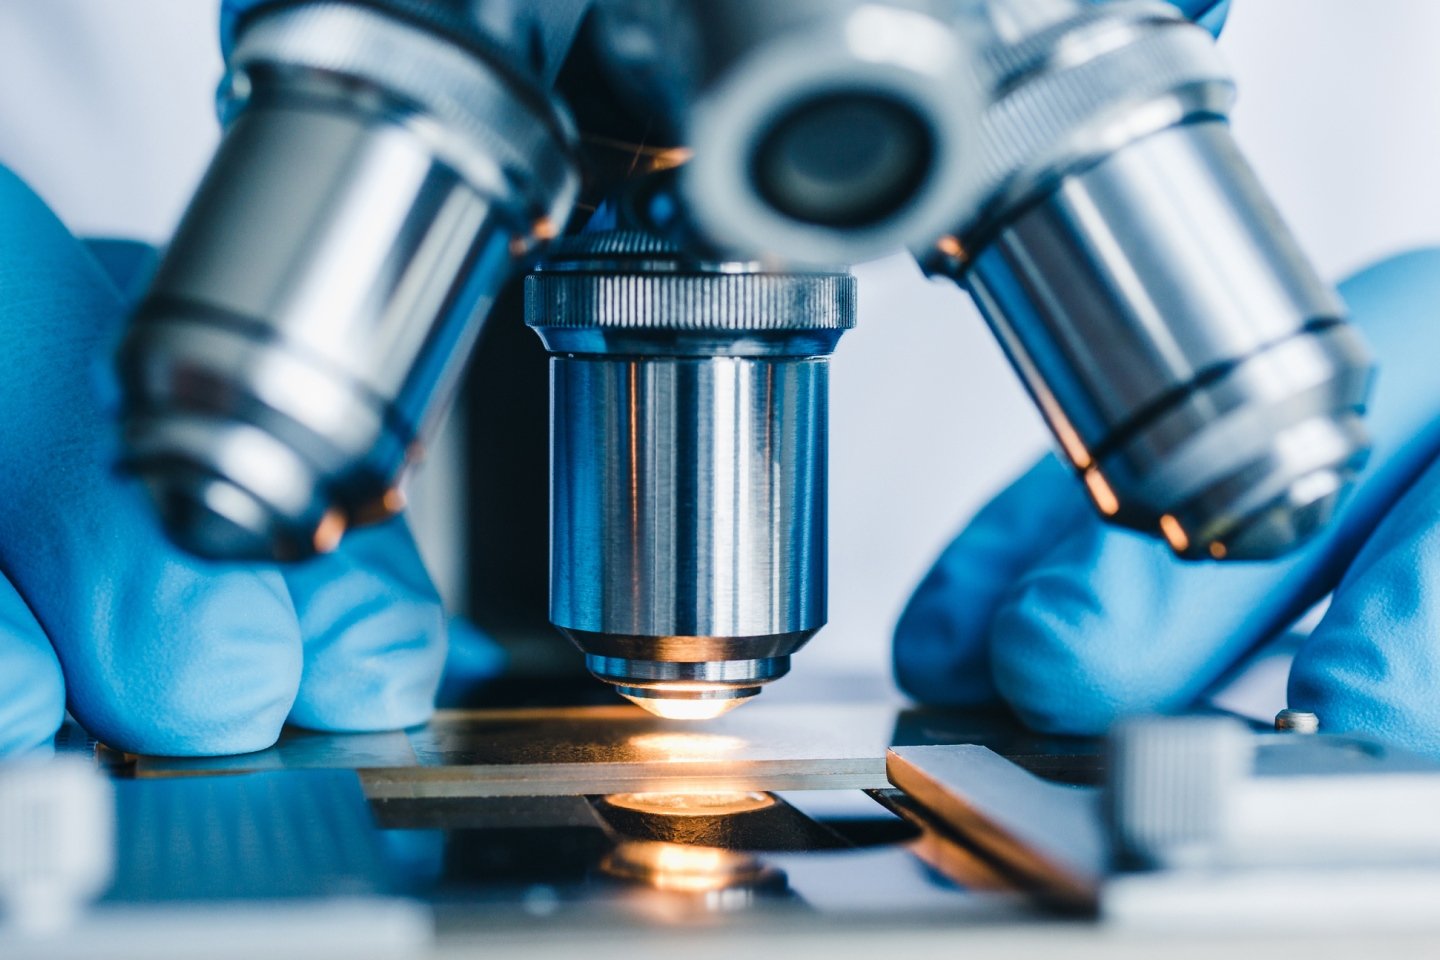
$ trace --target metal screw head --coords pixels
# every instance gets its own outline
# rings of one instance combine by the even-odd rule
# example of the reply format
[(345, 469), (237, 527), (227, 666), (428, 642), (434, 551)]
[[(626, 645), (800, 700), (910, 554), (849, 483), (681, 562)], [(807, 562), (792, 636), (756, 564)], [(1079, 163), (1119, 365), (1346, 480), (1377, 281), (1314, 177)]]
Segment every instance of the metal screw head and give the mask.
[(1318, 715), (1312, 712), (1287, 708), (1280, 711), (1275, 718), (1274, 724), (1277, 731), (1305, 734), (1312, 734), (1318, 732), (1320, 723)]

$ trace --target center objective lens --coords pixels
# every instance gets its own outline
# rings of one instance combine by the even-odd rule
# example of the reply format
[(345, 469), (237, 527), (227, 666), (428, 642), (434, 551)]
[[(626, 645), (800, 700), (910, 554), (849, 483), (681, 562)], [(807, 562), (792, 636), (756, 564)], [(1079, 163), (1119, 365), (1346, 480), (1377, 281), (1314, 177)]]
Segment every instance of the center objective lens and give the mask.
[(935, 140), (925, 120), (897, 100), (861, 92), (828, 95), (801, 103), (783, 114), (762, 136), (754, 155), (752, 175), (758, 192), (781, 213), (804, 222), (833, 227), (861, 227), (875, 223), (907, 205), (919, 191), (935, 164)]
[(587, 669), (627, 698), (664, 719), (709, 719), (735, 707), (787, 672), (790, 658), (825, 622), (827, 356), (854, 318), (854, 279), (842, 271), (772, 274), (749, 262), (697, 263), (657, 237), (623, 232), (585, 234), (560, 242), (526, 287), (527, 320), (551, 351), (551, 621), (585, 653)]

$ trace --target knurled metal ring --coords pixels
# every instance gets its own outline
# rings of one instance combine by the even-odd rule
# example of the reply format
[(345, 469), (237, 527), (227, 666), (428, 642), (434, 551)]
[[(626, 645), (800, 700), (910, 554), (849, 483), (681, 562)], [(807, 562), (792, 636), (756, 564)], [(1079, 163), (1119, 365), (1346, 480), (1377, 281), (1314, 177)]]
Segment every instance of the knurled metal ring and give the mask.
[(669, 242), (640, 232), (617, 231), (576, 236), (555, 244), (542, 268), (525, 279), (526, 321), (529, 326), (556, 329), (661, 330), (683, 332), (745, 333), (804, 331), (842, 331), (855, 326), (855, 280), (847, 271), (763, 273), (753, 264), (702, 263), (687, 258)]
[[(992, 53), (985, 64), (996, 98), (985, 113), (976, 145), (981, 161), (967, 168), (974, 178), (966, 187), (968, 220), (955, 229), (970, 248), (983, 239), (986, 224), (1044, 185), (1137, 137), (1183, 120), (1189, 113), (1225, 114), (1233, 98), (1233, 83), (1207, 32), (1187, 21), (1170, 6), (1144, 0), (1118, 0), (1085, 11)], [(1176, 98), (1175, 111), (1119, 111), (1169, 97)]]

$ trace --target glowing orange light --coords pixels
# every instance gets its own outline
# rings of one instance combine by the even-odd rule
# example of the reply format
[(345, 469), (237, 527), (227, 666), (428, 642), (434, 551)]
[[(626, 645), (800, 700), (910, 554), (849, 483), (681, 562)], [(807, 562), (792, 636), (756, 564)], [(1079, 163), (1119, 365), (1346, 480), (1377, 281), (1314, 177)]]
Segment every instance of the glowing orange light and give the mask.
[(347, 522), (344, 513), (337, 509), (332, 509), (323, 515), (313, 535), (313, 544), (317, 553), (328, 553), (333, 551), (339, 544), (346, 530)]
[(747, 742), (739, 737), (700, 733), (647, 733), (628, 738), (629, 745), (638, 750), (660, 754), (670, 759), (709, 759), (739, 750), (746, 746)]
[(385, 491), (379, 498), (360, 505), (349, 514), (347, 523), (352, 527), (363, 527), (382, 522), (395, 516), (403, 510), (407, 504), (406, 498), (398, 486)]
[(382, 506), (389, 514), (394, 515), (404, 510), (407, 504), (407, 499), (403, 491), (398, 487), (393, 487), (385, 492), (382, 498)]
[(966, 253), (963, 246), (958, 238), (952, 235), (944, 235), (936, 243), (937, 249), (945, 256), (955, 260), (963, 261), (967, 259)]
[(1084, 481), (1098, 509), (1106, 516), (1114, 516), (1119, 510), (1119, 500), (1101, 473), (1093, 467), (1084, 473)]
[(639, 881), (659, 890), (695, 893), (720, 890), (752, 879), (760, 873), (761, 867), (753, 857), (725, 849), (652, 841), (629, 841), (616, 848), (601, 867), (608, 873)]
[(692, 847), (672, 844), (662, 844), (660, 849), (654, 851), (653, 862), (657, 869), (674, 874), (703, 874), (712, 875), (723, 870), (735, 858), (726, 851), (715, 848)]
[(682, 165), (692, 159), (694, 150), (684, 147), (674, 147), (665, 149), (655, 154), (652, 158), (652, 169), (656, 171), (668, 170)]
[(721, 699), (662, 698), (641, 697), (626, 695), (627, 699), (654, 715), (664, 719), (681, 720), (708, 720), (717, 718), (745, 702), (741, 698)]
[(651, 815), (671, 817), (699, 817), (726, 816), (753, 812), (775, 805), (774, 796), (762, 793), (736, 791), (712, 792), (699, 793), (635, 793), (610, 795), (605, 798), (607, 803), (618, 808)]
[(1092, 459), (1087, 448), (1077, 433), (1066, 420), (1052, 416), (1051, 421), (1052, 427), (1059, 442), (1066, 455), (1078, 469), (1086, 469), (1091, 465)]
[(1226, 546), (1222, 543), (1217, 541), (1211, 543), (1209, 547), (1209, 551), (1212, 557), (1217, 560), (1224, 559), (1228, 552)]
[(1162, 534), (1175, 552), (1182, 553), (1188, 549), (1190, 544), (1189, 537), (1177, 519), (1171, 515), (1167, 514), (1160, 517), (1159, 524)]

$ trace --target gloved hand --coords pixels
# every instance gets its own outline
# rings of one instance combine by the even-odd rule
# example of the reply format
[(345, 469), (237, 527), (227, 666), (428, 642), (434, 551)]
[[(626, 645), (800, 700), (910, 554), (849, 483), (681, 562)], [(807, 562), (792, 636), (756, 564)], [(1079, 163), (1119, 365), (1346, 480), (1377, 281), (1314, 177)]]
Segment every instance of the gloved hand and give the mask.
[(1179, 9), (1187, 17), (1218, 36), (1229, 14), (1230, 0), (1166, 0)]
[[(129, 300), (136, 296), (154, 255), (134, 244), (85, 245), (76, 240), (20, 180), (0, 167), (0, 422), (0, 726), (0, 756), (46, 747), (68, 709), (92, 734), (119, 750), (172, 755), (247, 752), (271, 745), (285, 721), (326, 730), (378, 730), (418, 724), (429, 716), (445, 659), (447, 622), (406, 526), (400, 521), (351, 534), (336, 554), (282, 571), (214, 565), (188, 557), (167, 542), (137, 484), (115, 473), (117, 430), (106, 398), (114, 399), (113, 355)], [(498, 670), (498, 655), (482, 641), (461, 650), (472, 674)]]
[(1379, 373), (1367, 420), (1375, 443), (1370, 462), (1330, 529), (1296, 555), (1275, 563), (1180, 562), (1163, 543), (1102, 524), (1071, 473), (1048, 456), (978, 513), (921, 584), (896, 627), (895, 666), (900, 685), (919, 701), (971, 706), (1003, 699), (1030, 725), (1044, 731), (1094, 735), (1123, 713), (1181, 710), (1196, 701), (1237, 662), (1334, 589), (1332, 605), (1293, 662), (1289, 683), (1290, 706), (1316, 712), (1326, 730), (1363, 732), (1440, 756), (1440, 449), (1440, 249), (1402, 255), (1359, 273), (1339, 288), (1377, 357)]

